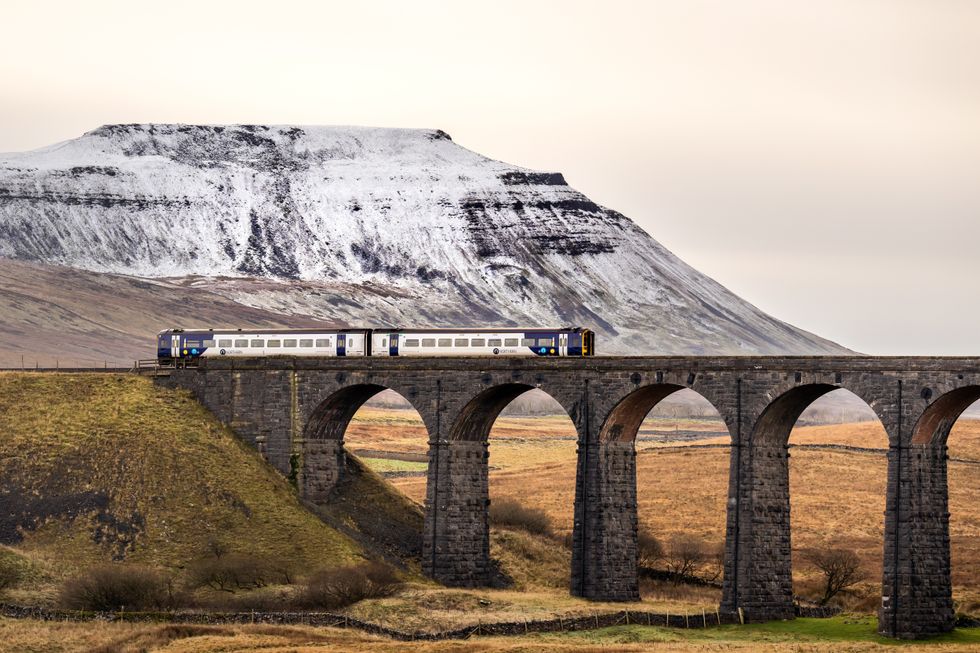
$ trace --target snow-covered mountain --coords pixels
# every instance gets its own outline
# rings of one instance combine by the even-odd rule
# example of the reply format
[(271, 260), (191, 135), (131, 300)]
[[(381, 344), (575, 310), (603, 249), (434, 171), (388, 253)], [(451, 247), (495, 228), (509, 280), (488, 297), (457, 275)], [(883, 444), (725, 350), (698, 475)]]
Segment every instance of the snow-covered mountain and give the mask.
[(0, 155), (0, 257), (167, 281), (222, 296), (240, 305), (330, 322), (385, 325), (589, 325), (600, 331), (599, 348), (604, 353), (842, 353), (846, 349), (770, 317), (679, 260), (625, 216), (599, 206), (567, 184), (561, 174), (528, 170), (492, 160), (460, 147), (443, 131), (341, 127), (153, 125), (106, 125), (76, 139), (31, 152)]

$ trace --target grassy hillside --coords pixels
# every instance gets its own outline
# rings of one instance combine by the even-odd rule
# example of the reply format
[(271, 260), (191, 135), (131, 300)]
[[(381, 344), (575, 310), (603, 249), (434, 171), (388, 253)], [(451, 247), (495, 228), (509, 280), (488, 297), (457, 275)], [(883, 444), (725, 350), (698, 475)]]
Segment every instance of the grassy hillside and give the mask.
[(210, 541), (220, 542), (229, 550), (289, 560), (306, 569), (343, 564), (360, 559), (363, 547), (303, 508), (289, 484), (188, 395), (155, 387), (149, 379), (125, 375), (4, 374), (0, 374), (0, 544), (8, 545), (58, 577), (100, 561), (123, 560), (174, 568), (205, 555)]

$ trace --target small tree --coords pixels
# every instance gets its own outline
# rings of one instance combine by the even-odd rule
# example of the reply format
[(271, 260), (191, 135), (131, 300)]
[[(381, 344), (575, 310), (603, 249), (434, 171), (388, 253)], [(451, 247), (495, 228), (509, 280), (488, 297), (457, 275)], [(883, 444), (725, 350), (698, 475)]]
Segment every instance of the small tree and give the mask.
[(686, 578), (694, 577), (710, 559), (711, 555), (706, 546), (701, 540), (690, 536), (682, 535), (671, 539), (665, 558), (667, 570), (672, 574), (674, 583), (680, 583)]
[(823, 597), (819, 600), (819, 605), (825, 605), (841, 591), (858, 583), (865, 577), (859, 557), (853, 551), (844, 549), (835, 549), (821, 550), (813, 549), (806, 554), (807, 560), (822, 573), (824, 581)]

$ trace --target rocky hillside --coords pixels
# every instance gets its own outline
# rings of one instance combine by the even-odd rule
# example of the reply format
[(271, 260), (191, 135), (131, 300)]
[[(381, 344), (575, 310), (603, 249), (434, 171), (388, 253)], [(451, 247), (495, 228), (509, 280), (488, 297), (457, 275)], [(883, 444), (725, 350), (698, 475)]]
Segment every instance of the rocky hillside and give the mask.
[[(456, 145), (445, 132), (426, 130), (270, 126), (107, 125), (68, 142), (27, 153), (0, 155), (0, 258), (165, 281), (191, 292), (215, 294), (237, 306), (273, 312), (283, 321), (310, 319), (332, 323), (380, 325), (590, 325), (600, 330), (600, 353), (842, 353), (844, 348), (772, 318), (682, 262), (622, 214), (596, 205), (556, 173), (536, 172), (494, 161)], [(233, 326), (241, 317), (229, 308), (220, 323)]]

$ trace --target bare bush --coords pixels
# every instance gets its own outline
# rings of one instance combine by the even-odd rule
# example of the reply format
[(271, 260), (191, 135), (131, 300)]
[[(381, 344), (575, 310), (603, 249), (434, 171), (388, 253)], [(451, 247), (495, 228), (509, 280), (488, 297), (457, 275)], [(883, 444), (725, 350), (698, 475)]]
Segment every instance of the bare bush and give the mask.
[(227, 553), (218, 558), (207, 558), (196, 561), (189, 566), (189, 581), (192, 587), (209, 587), (216, 590), (232, 593), (238, 590), (246, 590), (264, 587), (274, 581), (290, 577), (288, 573), (284, 575), (280, 565), (274, 565), (264, 559), (250, 555), (235, 553)]
[(674, 583), (680, 583), (686, 578), (696, 577), (712, 560), (712, 553), (709, 547), (703, 541), (691, 536), (683, 535), (673, 537), (670, 541), (664, 556), (666, 569), (673, 577)]
[(391, 567), (382, 563), (373, 562), (347, 567), (321, 571), (308, 578), (296, 599), (299, 606), (310, 609), (337, 609), (370, 598), (380, 598), (390, 596), (396, 592), (403, 584)]
[(553, 530), (550, 518), (543, 510), (527, 507), (512, 499), (501, 499), (490, 503), (489, 514), (490, 520), (493, 525), (507, 528), (520, 529), (530, 533), (549, 537), (553, 537)]
[(865, 578), (865, 573), (862, 567), (860, 559), (854, 551), (843, 549), (814, 549), (806, 552), (806, 558), (823, 576), (823, 595), (817, 602), (821, 605), (825, 605), (835, 596), (843, 590), (855, 585)]
[(63, 584), (58, 601), (63, 607), (71, 609), (99, 611), (118, 611), (123, 609), (137, 611), (173, 609), (181, 602), (181, 597), (175, 593), (171, 579), (165, 574), (149, 568), (117, 564), (95, 567)]
[(658, 562), (664, 557), (664, 547), (660, 540), (653, 535), (650, 531), (644, 529), (638, 532), (638, 536), (637, 563), (640, 568), (653, 569)]

